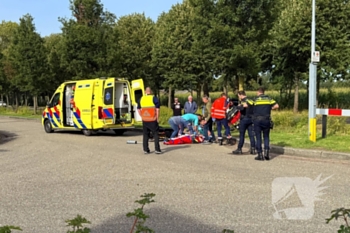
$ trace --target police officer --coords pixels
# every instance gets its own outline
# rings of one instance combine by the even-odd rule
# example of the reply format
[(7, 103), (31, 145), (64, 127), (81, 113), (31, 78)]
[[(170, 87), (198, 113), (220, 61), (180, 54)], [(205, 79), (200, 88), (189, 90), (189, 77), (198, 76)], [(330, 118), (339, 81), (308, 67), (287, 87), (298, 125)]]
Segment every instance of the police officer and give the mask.
[(143, 149), (145, 154), (150, 154), (149, 143), (148, 145), (149, 139), (149, 134), (151, 131), (154, 137), (155, 151), (156, 154), (162, 154), (160, 147), (159, 140), (159, 117), (160, 103), (157, 97), (151, 94), (152, 93), (150, 87), (148, 87), (144, 90), (146, 95), (142, 96), (138, 103), (138, 112), (142, 119), (143, 123)]
[[(270, 160), (269, 153), (270, 148), (269, 145), (270, 140), (269, 137), (271, 125), (271, 110), (280, 108), (276, 101), (271, 98), (265, 94), (264, 88), (260, 87), (257, 92), (257, 96), (254, 101), (254, 112), (253, 119), (254, 129), (256, 137), (256, 147), (258, 155), (255, 159), (262, 161), (266, 160)], [(262, 133), (264, 140), (264, 153), (263, 155), (262, 148)]]
[(245, 132), (248, 131), (248, 135), (250, 139), (250, 143), (251, 147), (250, 150), (250, 154), (256, 154), (255, 149), (255, 142), (252, 116), (253, 118), (253, 104), (254, 104), (253, 100), (247, 98), (245, 91), (239, 91), (238, 94), (239, 99), (241, 103), (237, 108), (239, 109), (241, 114), (240, 118), (239, 127), (240, 137), (238, 146), (236, 150), (231, 153), (236, 154), (242, 154), (242, 148), (244, 144), (245, 136)]

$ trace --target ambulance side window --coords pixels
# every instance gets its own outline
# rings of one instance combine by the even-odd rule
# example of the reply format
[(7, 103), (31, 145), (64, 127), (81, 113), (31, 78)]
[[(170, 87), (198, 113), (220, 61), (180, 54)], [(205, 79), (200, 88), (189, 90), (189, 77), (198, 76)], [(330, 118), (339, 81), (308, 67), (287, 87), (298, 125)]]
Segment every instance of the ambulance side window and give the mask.
[(113, 105), (113, 97), (114, 99), (113, 87), (110, 87), (105, 89), (104, 100), (104, 104), (107, 105)]
[(51, 104), (52, 108), (53, 107), (57, 105), (58, 105), (60, 98), (60, 93), (57, 93), (57, 95), (56, 93), (52, 99)]

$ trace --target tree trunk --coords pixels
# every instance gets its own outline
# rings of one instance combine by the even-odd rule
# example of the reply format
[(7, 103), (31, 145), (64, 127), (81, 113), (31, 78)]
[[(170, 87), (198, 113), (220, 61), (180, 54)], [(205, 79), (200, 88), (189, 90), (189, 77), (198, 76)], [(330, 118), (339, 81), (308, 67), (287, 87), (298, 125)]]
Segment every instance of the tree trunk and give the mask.
[(209, 96), (209, 89), (208, 82), (205, 82), (203, 85), (203, 94)]
[(299, 99), (299, 78), (297, 72), (295, 75), (295, 86), (294, 99), (294, 103), (293, 112), (295, 115), (298, 111)]
[(10, 105), (10, 101), (8, 93), (6, 96), (6, 101), (8, 107)]
[(33, 101), (34, 115), (36, 115), (37, 114), (38, 100), (37, 96), (33, 96)]
[(197, 87), (196, 93), (197, 92), (196, 98), (196, 102), (199, 108), (199, 103), (201, 103), (201, 94), (202, 88), (200, 82), (199, 84), (198, 82)]
[(15, 112), (19, 111), (18, 110), (19, 105), (18, 92), (15, 92), (14, 96), (15, 94)]
[(244, 90), (244, 77), (241, 75), (240, 74), (238, 82), (238, 86), (239, 90)]
[(173, 87), (169, 86), (168, 95), (168, 108), (171, 108), (172, 100), (171, 95), (172, 97), (172, 88)]
[(28, 98), (27, 93), (24, 94), (25, 102), (25, 106), (28, 106)]

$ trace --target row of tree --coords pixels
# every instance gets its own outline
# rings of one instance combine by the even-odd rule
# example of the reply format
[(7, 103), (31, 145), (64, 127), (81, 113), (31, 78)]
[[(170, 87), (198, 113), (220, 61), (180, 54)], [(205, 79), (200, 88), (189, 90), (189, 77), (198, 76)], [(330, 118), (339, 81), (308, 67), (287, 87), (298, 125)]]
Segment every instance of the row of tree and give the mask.
[[(223, 91), (254, 88), (261, 83), (262, 79), (267, 80), (287, 98), (292, 98), (292, 89), (297, 94), (300, 83), (307, 83), (310, 58), (311, 18), (311, 0), (186, 0), (173, 6), (168, 12), (163, 12), (155, 23), (143, 14), (132, 14), (117, 18), (113, 13), (105, 11), (100, 0), (70, 0), (71, 19), (59, 19), (62, 24), (62, 32), (42, 38), (36, 31), (32, 17), (28, 14), (22, 17), (18, 23), (3, 21), (0, 25), (0, 96), (16, 106), (22, 103), (27, 104), (28, 98), (33, 97), (35, 112), (37, 105), (37, 96), (50, 95), (61, 82), (70, 79), (82, 79), (106, 76), (125, 77), (130, 80), (141, 78), (158, 93), (159, 89), (166, 89), (171, 97), (175, 90), (194, 90), (199, 93), (209, 94), (214, 80), (218, 78)], [(318, 67), (318, 82), (348, 79), (350, 46), (349, 47), (350, 15), (350, 0), (317, 0), (317, 9), (316, 14), (317, 26), (316, 49), (321, 52), (321, 61)], [(298, 109), (297, 95), (294, 109)]]

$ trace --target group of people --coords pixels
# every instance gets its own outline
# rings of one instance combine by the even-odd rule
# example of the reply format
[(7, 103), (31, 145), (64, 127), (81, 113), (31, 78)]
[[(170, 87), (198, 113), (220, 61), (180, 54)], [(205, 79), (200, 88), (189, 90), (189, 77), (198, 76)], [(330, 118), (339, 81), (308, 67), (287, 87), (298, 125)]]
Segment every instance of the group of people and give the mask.
[[(173, 130), (170, 139), (175, 139), (183, 136), (185, 127), (189, 130), (191, 136), (196, 139), (196, 142), (200, 142), (204, 144), (210, 144), (214, 142), (221, 143), (223, 139), (222, 128), (225, 129), (224, 135), (228, 141), (232, 138), (229, 119), (227, 118), (228, 110), (232, 108), (234, 104), (232, 100), (228, 98), (226, 94), (222, 92), (221, 96), (212, 103), (209, 97), (205, 94), (202, 98), (203, 103), (202, 110), (202, 114), (198, 114), (198, 105), (193, 100), (192, 96), (188, 96), (188, 100), (183, 106), (179, 103), (178, 98), (174, 98), (173, 111), (173, 116), (167, 121)], [(245, 133), (247, 130), (250, 139), (251, 147), (250, 153), (253, 154), (259, 153), (255, 160), (269, 160), (269, 135), (272, 123), (271, 118), (271, 110), (279, 107), (276, 101), (265, 95), (263, 88), (258, 88), (257, 97), (253, 99), (247, 98), (245, 91), (238, 91), (238, 97), (241, 103), (236, 107), (240, 112), (240, 121), (239, 123), (240, 137), (237, 150), (233, 151), (233, 154), (242, 154), (242, 148), (244, 143)], [(148, 146), (149, 132), (153, 133), (155, 146), (155, 153), (162, 154), (159, 143), (159, 124), (159, 110), (160, 106), (159, 99), (151, 94), (151, 90), (148, 86), (145, 90), (146, 95), (142, 97), (138, 103), (138, 111), (143, 121), (143, 148), (145, 154), (151, 153)], [(217, 126), (217, 140), (213, 129), (213, 123), (215, 122)], [(262, 148), (262, 133), (264, 140), (264, 154)], [(181, 113), (184, 109), (184, 114)]]
[[(269, 145), (270, 141), (269, 137), (270, 133), (270, 129), (273, 127), (273, 123), (271, 119), (271, 110), (280, 108), (279, 107), (278, 103), (267, 95), (266, 96), (264, 88), (260, 87), (257, 92), (257, 96), (254, 98), (247, 98), (245, 91), (239, 91), (238, 96), (241, 104), (237, 107), (239, 108), (241, 114), (239, 127), (240, 133), (240, 139), (237, 148), (237, 150), (233, 151), (233, 154), (242, 154), (242, 149), (244, 142), (245, 133), (247, 130), (249, 135), (251, 148), (249, 153), (254, 154), (258, 153), (258, 156), (254, 159), (263, 161), (266, 160), (270, 160), (270, 154), (269, 156), (270, 147)], [(262, 137), (264, 140), (264, 150), (263, 152), (262, 145)]]

